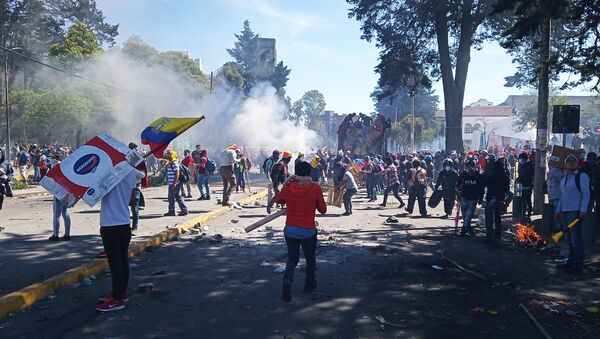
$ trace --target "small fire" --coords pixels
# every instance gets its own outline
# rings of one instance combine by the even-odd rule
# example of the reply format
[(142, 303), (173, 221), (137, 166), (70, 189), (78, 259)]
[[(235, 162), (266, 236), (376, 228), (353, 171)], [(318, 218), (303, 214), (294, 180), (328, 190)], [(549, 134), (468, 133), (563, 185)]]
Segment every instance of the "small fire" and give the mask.
[(547, 242), (543, 239), (541, 237), (535, 230), (533, 225), (521, 224), (516, 224), (517, 240), (518, 243), (527, 245), (536, 246), (545, 246)]

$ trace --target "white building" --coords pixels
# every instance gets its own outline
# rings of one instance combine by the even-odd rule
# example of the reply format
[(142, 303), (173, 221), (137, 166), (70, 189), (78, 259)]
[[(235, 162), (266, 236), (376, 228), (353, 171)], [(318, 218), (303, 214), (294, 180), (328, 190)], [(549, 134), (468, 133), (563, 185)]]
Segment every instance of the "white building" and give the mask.
[[(465, 145), (474, 148), (479, 148), (480, 144), (481, 134), (490, 135), (493, 128), (492, 124), (507, 119), (513, 119), (514, 111), (512, 106), (494, 106), (493, 103), (483, 99), (481, 99), (464, 108), (463, 111), (462, 128), (463, 138)], [(435, 113), (436, 118), (445, 119), (445, 110), (439, 110)]]

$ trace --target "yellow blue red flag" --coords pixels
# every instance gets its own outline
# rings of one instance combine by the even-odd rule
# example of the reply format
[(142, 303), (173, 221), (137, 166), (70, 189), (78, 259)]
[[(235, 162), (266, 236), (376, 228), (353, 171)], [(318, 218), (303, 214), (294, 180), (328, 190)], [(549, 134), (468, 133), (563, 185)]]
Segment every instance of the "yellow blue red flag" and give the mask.
[(141, 132), (141, 140), (142, 144), (150, 145), (151, 153), (158, 158), (162, 158), (163, 152), (167, 148), (169, 143), (178, 136), (197, 123), (203, 120), (204, 116), (197, 118), (181, 118), (161, 117), (152, 123)]

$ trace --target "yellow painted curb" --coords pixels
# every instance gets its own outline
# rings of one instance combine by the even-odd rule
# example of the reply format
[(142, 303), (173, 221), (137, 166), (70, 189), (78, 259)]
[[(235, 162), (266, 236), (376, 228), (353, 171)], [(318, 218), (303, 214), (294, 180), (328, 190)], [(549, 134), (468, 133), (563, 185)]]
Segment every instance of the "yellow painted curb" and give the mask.
[[(13, 292), (4, 296), (0, 297), (0, 319), (2, 319), (12, 312), (22, 310), (32, 305), (37, 301), (45, 298), (56, 290), (74, 283), (92, 275), (96, 275), (105, 270), (108, 266), (106, 259), (95, 259), (90, 262), (71, 269), (41, 282), (33, 284), (18, 291)], [(232, 210), (232, 207), (221, 207), (186, 221), (175, 227), (163, 231), (146, 239), (132, 243), (129, 250), (129, 257), (132, 257), (144, 251), (147, 247), (156, 246), (193, 228), (197, 225), (209, 222), (212, 218), (223, 215)], [(240, 200), (239, 205), (246, 205), (261, 199), (267, 196), (267, 190), (263, 191)]]

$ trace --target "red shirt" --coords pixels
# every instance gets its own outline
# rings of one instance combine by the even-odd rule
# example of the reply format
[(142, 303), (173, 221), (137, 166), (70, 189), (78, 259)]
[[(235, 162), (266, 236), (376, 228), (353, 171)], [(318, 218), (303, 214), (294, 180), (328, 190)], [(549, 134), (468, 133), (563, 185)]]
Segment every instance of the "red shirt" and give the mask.
[(297, 182), (292, 182), (284, 187), (275, 198), (276, 203), (285, 203), (287, 207), (286, 226), (295, 226), (307, 228), (316, 228), (315, 223), (315, 210), (318, 210), (321, 214), (325, 214), (327, 209), (322, 192), (321, 187), (315, 183), (310, 183), (306, 185), (302, 185)]

